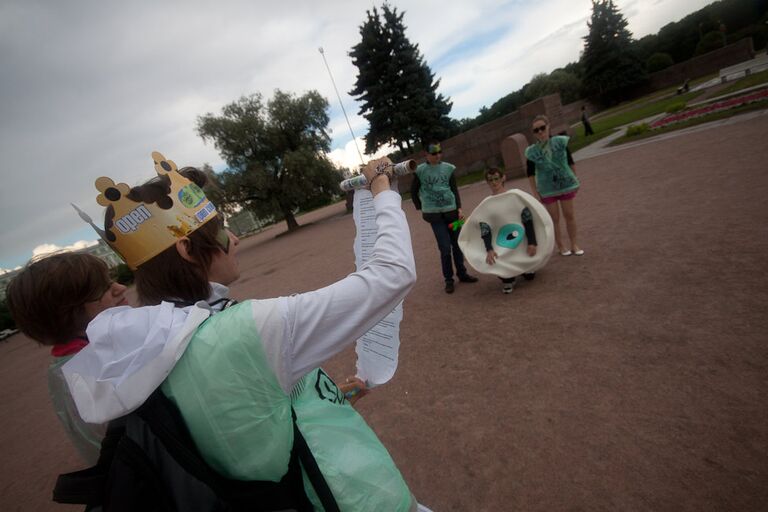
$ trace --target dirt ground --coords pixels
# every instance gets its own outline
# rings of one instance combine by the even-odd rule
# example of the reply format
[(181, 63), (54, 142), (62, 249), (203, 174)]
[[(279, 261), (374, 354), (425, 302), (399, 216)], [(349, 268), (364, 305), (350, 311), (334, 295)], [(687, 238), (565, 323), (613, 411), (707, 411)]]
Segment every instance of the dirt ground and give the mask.
[[(404, 203), (413, 237), (419, 279), (405, 303), (400, 364), (395, 379), (359, 402), (358, 409), (387, 446), (419, 501), (438, 511), (767, 510), (768, 483), (768, 202), (768, 114), (737, 123), (645, 144), (578, 162), (577, 169), (583, 184), (575, 203), (585, 257), (555, 255), (534, 281), (521, 283), (512, 295), (502, 295), (497, 278), (483, 275), (477, 284), (458, 283), (455, 295), (445, 295), (433, 235), (410, 201)], [(82, 466), (55, 418), (46, 394), (44, 374), (49, 355), (18, 334), (0, 345), (0, 447), (0, 510), (76, 510), (48, 502), (56, 474)], [(338, 204), (300, 219), (307, 226), (295, 234), (274, 238), (283, 228), (278, 226), (241, 242), (242, 278), (231, 288), (236, 298), (263, 298), (309, 290), (332, 283), (353, 269), (353, 220)], [(355, 371), (352, 347), (325, 366), (339, 379)], [(466, 213), (487, 194), (484, 182), (461, 189)], [(524, 179), (510, 184), (528, 189)]]

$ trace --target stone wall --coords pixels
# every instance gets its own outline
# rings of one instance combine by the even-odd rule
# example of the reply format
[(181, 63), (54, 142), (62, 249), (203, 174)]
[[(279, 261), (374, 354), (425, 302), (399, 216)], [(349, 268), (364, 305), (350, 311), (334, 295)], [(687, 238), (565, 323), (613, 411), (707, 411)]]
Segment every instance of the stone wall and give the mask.
[(563, 105), (561, 109), (563, 119), (569, 126), (581, 121), (581, 106), (586, 105), (587, 114), (591, 116), (598, 109), (587, 100), (581, 99), (566, 105)]
[[(501, 144), (506, 138), (517, 133), (523, 133), (531, 144), (533, 141), (530, 127), (534, 117), (542, 113), (549, 117), (553, 133), (568, 132), (570, 123), (563, 118), (560, 95), (556, 93), (535, 100), (522, 106), (516, 111), (490, 122), (441, 142), (443, 153), (443, 160), (457, 166), (456, 177), (494, 166), (504, 166), (504, 161), (502, 155)], [(400, 192), (410, 191), (411, 177), (407, 176), (399, 180)], [(524, 175), (525, 169), (521, 165), (520, 169), (505, 169), (509, 177)], [(423, 153), (418, 153), (402, 159), (414, 159), (420, 163), (425, 161)]]
[(727, 46), (674, 65), (650, 75), (649, 78), (648, 91), (654, 91), (674, 86), (680, 86), (687, 79), (694, 79), (717, 72), (721, 69), (754, 58), (755, 54), (751, 38), (745, 38)]
[[(570, 126), (580, 121), (581, 106), (586, 104), (588, 113), (592, 115), (597, 109), (584, 99), (562, 106), (559, 94), (552, 94), (521, 106), (518, 110), (442, 142), (443, 159), (457, 166), (456, 175), (460, 176), (489, 167), (505, 165), (502, 153), (502, 141), (506, 141), (505, 146), (522, 144), (522, 139), (507, 140), (511, 135), (522, 134), (529, 143), (533, 142), (530, 126), (535, 115), (546, 114), (550, 119), (553, 134), (564, 133), (571, 135)], [(753, 58), (755, 54), (751, 38), (745, 38), (735, 43), (670, 67), (650, 75), (648, 84), (636, 91), (636, 96), (682, 84), (686, 78), (693, 79), (717, 72), (721, 69)], [(525, 168), (517, 163), (517, 157), (509, 159), (509, 155), (515, 155), (519, 148), (507, 147), (508, 163), (505, 169), (508, 177), (525, 176)], [(400, 191), (409, 191), (412, 179), (407, 176), (400, 179)], [(402, 159), (414, 159), (419, 163), (424, 161), (424, 153), (418, 153)]]

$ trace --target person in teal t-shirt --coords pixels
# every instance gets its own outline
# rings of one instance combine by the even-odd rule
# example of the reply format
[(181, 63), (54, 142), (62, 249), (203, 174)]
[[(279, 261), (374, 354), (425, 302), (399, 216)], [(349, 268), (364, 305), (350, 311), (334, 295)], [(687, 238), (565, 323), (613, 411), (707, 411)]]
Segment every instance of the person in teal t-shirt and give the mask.
[(420, 164), (415, 172), (411, 188), (412, 200), (417, 210), (421, 210), (424, 220), (430, 223), (439, 248), (443, 276), (445, 281), (445, 293), (454, 293), (454, 264), (459, 281), (469, 283), (478, 282), (477, 278), (468, 274), (464, 262), (464, 256), (458, 244), (460, 227), (454, 229), (451, 225), (463, 218), (460, 198), (454, 174), (456, 166), (442, 161), (442, 151), (439, 143), (433, 142), (427, 146), (426, 163)]
[[(577, 242), (577, 228), (573, 201), (581, 185), (574, 171), (574, 164), (567, 147), (569, 136), (550, 136), (550, 120), (544, 115), (537, 115), (532, 122), (533, 135), (537, 142), (526, 148), (525, 153), (528, 163), (528, 174), (531, 184), (532, 191), (544, 205), (553, 220), (555, 240), (559, 252), (562, 256), (583, 255), (584, 251)], [(570, 241), (570, 247), (565, 245), (559, 221), (561, 209), (565, 220), (566, 228)]]

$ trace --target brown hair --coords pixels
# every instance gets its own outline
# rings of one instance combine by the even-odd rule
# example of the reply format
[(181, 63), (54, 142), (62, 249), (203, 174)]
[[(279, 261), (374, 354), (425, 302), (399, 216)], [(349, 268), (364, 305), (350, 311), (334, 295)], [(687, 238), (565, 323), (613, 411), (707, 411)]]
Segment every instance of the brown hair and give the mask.
[(547, 116), (543, 114), (538, 114), (540, 115), (535, 116), (531, 124), (532, 127), (537, 121), (544, 121), (548, 127), (550, 124), (549, 118)]
[[(189, 243), (188, 249), (194, 263), (188, 261), (181, 257), (174, 245), (139, 266), (135, 273), (136, 290), (143, 305), (155, 305), (165, 300), (177, 300), (188, 304), (207, 299), (211, 293), (208, 276), (211, 263), (215, 254), (222, 250), (217, 241), (217, 235), (223, 226), (219, 215), (188, 235)], [(129, 196), (140, 198), (146, 197), (160, 198), (168, 194), (165, 181), (155, 178), (146, 183), (132, 189)], [(179, 172), (202, 188), (207, 180), (206, 175), (194, 167), (184, 167)]]
[(29, 263), (8, 285), (6, 291), (7, 301), (11, 314), (20, 330), (33, 339), (45, 345), (65, 344), (82, 333), (91, 319), (86, 316), (85, 303), (99, 300), (111, 284), (107, 265), (100, 259), (89, 254), (69, 253), (58, 253)]
[(504, 173), (497, 167), (491, 167), (485, 171), (484, 177), (486, 181), (488, 180), (491, 175), (498, 175), (503, 178), (504, 178)]

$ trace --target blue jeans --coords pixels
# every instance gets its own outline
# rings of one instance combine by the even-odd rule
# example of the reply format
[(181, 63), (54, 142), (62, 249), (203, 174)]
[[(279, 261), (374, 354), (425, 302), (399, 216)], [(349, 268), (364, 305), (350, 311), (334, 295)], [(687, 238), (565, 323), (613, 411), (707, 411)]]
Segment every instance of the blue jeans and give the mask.
[(453, 282), (453, 274), (452, 258), (456, 268), (456, 275), (461, 278), (467, 275), (463, 254), (458, 244), (458, 237), (461, 230), (455, 231), (450, 229), (447, 222), (443, 221), (437, 222), (430, 222), (431, 227), (435, 236), (439, 250), (443, 275), (446, 282)]

